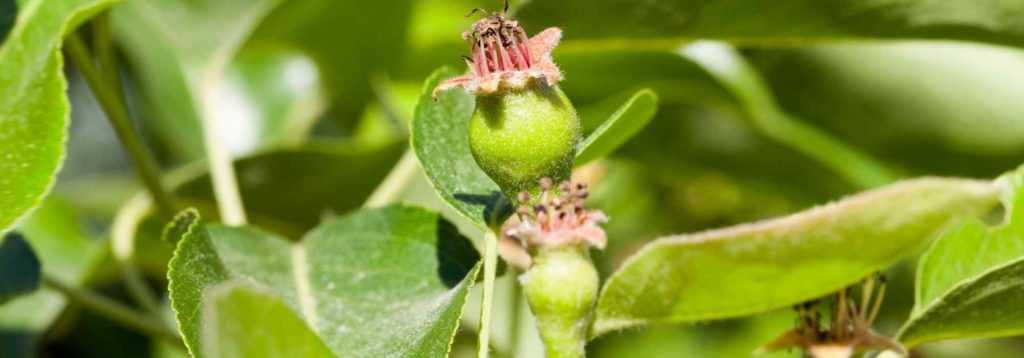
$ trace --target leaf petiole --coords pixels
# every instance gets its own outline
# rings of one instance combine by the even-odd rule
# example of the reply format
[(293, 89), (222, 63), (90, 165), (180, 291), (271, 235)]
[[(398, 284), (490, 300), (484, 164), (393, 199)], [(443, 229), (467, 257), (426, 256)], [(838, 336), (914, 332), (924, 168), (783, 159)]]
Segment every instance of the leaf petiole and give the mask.
[(122, 325), (156, 337), (180, 344), (181, 340), (179, 335), (161, 321), (144, 315), (122, 304), (91, 291), (73, 287), (50, 275), (44, 274), (43, 279), (44, 285), (61, 293), (70, 301), (78, 304), (87, 309)]
[[(94, 64), (92, 55), (78, 34), (70, 33), (65, 41), (65, 48), (70, 60), (78, 71), (82, 74), (103, 110), (124, 147), (133, 160), (138, 175), (149, 192), (161, 215), (166, 218), (172, 218), (176, 211), (175, 205), (171, 196), (160, 180), (160, 172), (156, 161), (148, 150), (143, 144), (139, 136), (132, 127), (132, 122), (126, 106), (119, 92), (109, 83), (117, 80), (113, 78), (106, 78)], [(107, 74), (114, 72), (108, 69)]]
[(480, 327), (478, 339), (478, 358), (487, 358), (488, 354), (492, 314), (492, 310), (497, 261), (497, 237), (493, 231), (487, 231), (484, 236), (484, 281), (482, 297)]

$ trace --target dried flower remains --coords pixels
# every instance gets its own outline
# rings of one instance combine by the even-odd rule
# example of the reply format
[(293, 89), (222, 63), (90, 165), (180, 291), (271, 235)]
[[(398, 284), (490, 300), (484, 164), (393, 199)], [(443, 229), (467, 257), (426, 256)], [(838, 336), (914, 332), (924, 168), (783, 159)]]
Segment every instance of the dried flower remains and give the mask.
[(589, 194), (586, 183), (561, 182), (556, 191), (550, 178), (543, 178), (540, 182), (541, 190), (540, 197), (535, 202), (527, 192), (520, 193), (517, 199), (519, 203), (516, 213), (502, 228), (502, 233), (505, 238), (514, 240), (524, 247), (531, 249), (549, 248), (570, 245), (584, 245), (601, 249), (605, 247), (607, 239), (604, 230), (599, 226), (607, 221), (606, 215), (598, 210), (587, 210), (584, 205)]
[(801, 348), (805, 357), (824, 358), (851, 357), (858, 352), (869, 350), (889, 350), (906, 355), (906, 350), (898, 343), (873, 331), (871, 326), (877, 317), (885, 293), (886, 283), (884, 276), (876, 275), (865, 280), (861, 286), (859, 303), (853, 296), (853, 287), (847, 287), (835, 294), (831, 312), (830, 322), (824, 322), (817, 301), (806, 302), (795, 307), (798, 314), (798, 325), (761, 349), (764, 351), (772, 351), (789, 348)]
[(463, 57), (470, 70), (467, 74), (452, 78), (440, 84), (434, 91), (435, 98), (440, 92), (457, 87), (463, 87), (471, 94), (490, 94), (505, 90), (524, 88), (534, 80), (540, 80), (549, 86), (555, 86), (562, 78), (562, 74), (552, 60), (551, 53), (561, 39), (561, 30), (557, 28), (549, 28), (530, 38), (516, 20), (507, 18), (504, 11), (494, 13), (476, 22), (470, 31), (463, 33), (463, 38), (468, 41), (471, 49), (471, 55)]

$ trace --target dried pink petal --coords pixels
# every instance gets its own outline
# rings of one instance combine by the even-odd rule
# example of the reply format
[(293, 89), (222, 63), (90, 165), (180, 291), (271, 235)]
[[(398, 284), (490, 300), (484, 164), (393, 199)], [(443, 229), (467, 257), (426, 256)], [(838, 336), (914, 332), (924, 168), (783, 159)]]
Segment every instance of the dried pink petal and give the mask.
[(584, 203), (589, 194), (585, 184), (579, 183), (563, 182), (558, 187), (559, 193), (555, 193), (549, 179), (544, 178), (541, 183), (542, 191), (536, 202), (530, 203), (530, 195), (523, 193), (519, 197), (520, 204), (515, 215), (502, 226), (502, 237), (510, 241), (517, 242), (525, 248), (548, 248), (571, 245), (582, 245), (603, 249), (606, 245), (607, 239), (606, 234), (599, 224), (607, 223), (607, 216), (599, 210), (589, 210), (584, 207)]
[(542, 80), (547, 86), (553, 86), (562, 80), (562, 74), (552, 60), (551, 52), (559, 43), (561, 36), (561, 30), (557, 28), (549, 28), (530, 39), (517, 21), (505, 18), (503, 14), (497, 13), (475, 22), (472, 31), (462, 34), (471, 44), (472, 55), (465, 59), (470, 73), (443, 81), (433, 92), (435, 98), (440, 92), (459, 87), (465, 88), (470, 94), (489, 94), (504, 90), (524, 88), (534, 80)]

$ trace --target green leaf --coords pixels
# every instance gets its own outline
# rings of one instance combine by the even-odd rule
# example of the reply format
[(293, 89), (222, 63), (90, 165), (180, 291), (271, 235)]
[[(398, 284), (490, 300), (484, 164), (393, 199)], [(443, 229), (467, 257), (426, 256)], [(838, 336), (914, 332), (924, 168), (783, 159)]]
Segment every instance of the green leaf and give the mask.
[(601, 109), (594, 110), (598, 113), (611, 113), (601, 125), (588, 134), (587, 138), (580, 143), (578, 153), (575, 160), (575, 165), (579, 166), (612, 153), (640, 131), (653, 119), (656, 112), (658, 99), (656, 94), (648, 88), (635, 93), (623, 104), (612, 112)]
[(701, 233), (662, 238), (648, 244), (624, 263), (608, 280), (600, 296), (592, 334), (598, 335), (614, 330), (646, 324), (706, 320), (733, 317), (766, 311), (814, 298), (838, 290), (912, 253), (929, 241), (934, 233), (959, 217), (983, 212), (996, 204), (999, 189), (989, 182), (954, 179), (927, 178), (901, 182), (853, 196), (834, 203), (782, 218)]
[(318, 82), (318, 72), (310, 59), (294, 49), (269, 46), (247, 49), (242, 47), (262, 21), (280, 4), (280, 0), (241, 1), (130, 0), (113, 10), (112, 20), (114, 32), (137, 71), (154, 120), (150, 121), (160, 138), (181, 160), (201, 159), (205, 153), (200, 119), (206, 118), (217, 124), (220, 132), (233, 134), (223, 139), (228, 149), (235, 155), (248, 154), (255, 150), (301, 139), (324, 106)]
[(333, 357), (330, 351), (318, 337), (292, 309), (278, 298), (269, 293), (265, 293), (237, 281), (224, 283), (208, 290), (203, 308), (203, 319), (202, 338), (205, 357), (253, 357)]
[(1006, 192), (1006, 223), (991, 229), (978, 219), (971, 219), (946, 232), (922, 257), (918, 265), (915, 304), (910, 317), (899, 334), (900, 340), (910, 347), (933, 340), (1008, 336), (1024, 333), (1024, 314), (1018, 308), (1024, 293), (1024, 201), (1024, 169), (1000, 178)]
[(88, 17), (115, 1), (111, 0), (36, 0), (22, 3), (20, 15), (0, 49), (0, 154), (0, 203), (0, 232), (6, 231), (15, 221), (36, 205), (51, 187), (64, 156), (64, 144), (67, 138), (69, 106), (65, 92), (67, 85), (63, 75), (60, 51), (63, 36)]
[(40, 262), (32, 248), (19, 233), (8, 233), (0, 242), (0, 305), (16, 297), (30, 293), (39, 288), (41, 277)]
[(199, 330), (203, 323), (200, 311), (209, 288), (229, 280), (244, 280), (278, 296), (311, 327), (337, 356), (445, 356), (458, 324), (464, 302), (478, 270), (479, 255), (468, 240), (461, 236), (453, 226), (434, 213), (421, 209), (393, 206), (387, 208), (362, 210), (351, 215), (327, 222), (308, 234), (301, 243), (294, 244), (273, 235), (249, 227), (193, 226), (179, 243), (169, 270), (171, 301), (187, 345), (192, 352), (206, 351), (200, 345)]
[(189, 208), (175, 215), (172, 219), (164, 228), (161, 235), (162, 240), (176, 246), (178, 240), (184, 236), (193, 224), (195, 224), (200, 218), (199, 212), (194, 208)]
[[(80, 217), (72, 206), (55, 195), (50, 195), (43, 203), (20, 223), (17, 230), (23, 234), (38, 256), (41, 263), (43, 272), (72, 285), (82, 285), (102, 260), (106, 251), (106, 242), (95, 238), (87, 234)], [(0, 306), (0, 341), (5, 341), (0, 346), (0, 357), (30, 357), (35, 343), (59, 317), (66, 305), (66, 300), (63, 295), (46, 286), (28, 295), (20, 297)], [(20, 352), (15, 350), (21, 345), (28, 351)]]
[(1024, 15), (1024, 3), (1002, 0), (979, 1), (971, 0), (938, 1), (922, 0), (849, 0), (838, 2), (811, 0), (757, 1), (753, 0), (661, 1), (608, 1), (568, 0), (564, 1), (530, 1), (520, 7), (517, 15), (528, 29), (539, 29), (545, 26), (561, 26), (570, 38), (598, 39), (597, 43), (581, 43), (580, 46), (673, 47), (686, 40), (705, 39), (726, 40), (737, 44), (763, 46), (790, 46), (808, 43), (860, 38), (941, 38), (989, 42), (1016, 45), (1024, 45), (1024, 26), (1017, 22), (1005, 20)]
[(459, 74), (448, 67), (434, 72), (424, 85), (412, 124), (411, 144), (423, 168), (439, 196), (472, 222), (485, 231), (491, 226), (500, 224), (499, 220), (504, 218), (510, 211), (509, 204), (498, 187), (478, 166), (470, 151), (468, 135), (469, 120), (474, 110), (475, 102), (473, 97), (462, 90), (450, 90), (440, 94), (436, 100), (431, 96), (434, 89), (442, 80)]

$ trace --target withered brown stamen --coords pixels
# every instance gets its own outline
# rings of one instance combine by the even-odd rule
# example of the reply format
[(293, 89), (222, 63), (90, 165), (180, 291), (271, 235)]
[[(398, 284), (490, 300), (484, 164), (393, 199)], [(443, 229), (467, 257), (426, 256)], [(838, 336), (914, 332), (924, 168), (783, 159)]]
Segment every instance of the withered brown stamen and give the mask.
[(553, 182), (551, 178), (546, 177), (541, 179), (539, 183), (541, 188), (546, 191), (551, 189)]
[(606, 216), (598, 210), (585, 210), (583, 199), (579, 199), (580, 191), (575, 190), (578, 186), (571, 182), (559, 183), (558, 192), (551, 190), (554, 182), (547, 177), (539, 182), (541, 187), (540, 196), (535, 203), (529, 203), (530, 198), (529, 194), (521, 193), (516, 197), (520, 203), (517, 209), (518, 220), (510, 219), (501, 230), (509, 237), (519, 237), (527, 246), (536, 245), (544, 246), (575, 245), (585, 245), (602, 248), (606, 245), (606, 235), (599, 225), (607, 220)]
[(827, 324), (822, 319), (822, 311), (816, 307), (816, 302), (808, 302), (796, 305), (797, 317), (797, 327), (785, 333), (762, 349), (764, 352), (793, 347), (803, 348), (805, 355), (818, 357), (838, 349), (846, 354), (851, 354), (865, 350), (890, 350), (905, 354), (905, 349), (897, 342), (878, 334), (871, 329), (871, 323), (880, 305), (885, 281), (878, 278), (879, 294), (874, 296), (876, 277), (863, 281), (860, 291), (862, 296), (859, 301), (853, 297), (853, 287), (847, 287), (836, 292), (829, 311), (830, 319)]
[(519, 193), (517, 197), (517, 200), (522, 204), (528, 203), (530, 199), (530, 195), (529, 193), (524, 191), (524, 192)]
[[(470, 30), (463, 33), (463, 37), (470, 46), (472, 64), (467, 63), (470, 69), (468, 74), (449, 79), (441, 83), (434, 91), (435, 97), (439, 92), (458, 87), (464, 88), (472, 94), (488, 94), (509, 89), (522, 89), (536, 81), (542, 81), (551, 86), (555, 85), (563, 78), (561, 73), (551, 59), (551, 52), (561, 38), (561, 31), (556, 28), (549, 28), (530, 38), (517, 21), (507, 18), (506, 13), (496, 12), (475, 22)], [(466, 15), (470, 16), (484, 10), (474, 9)]]

